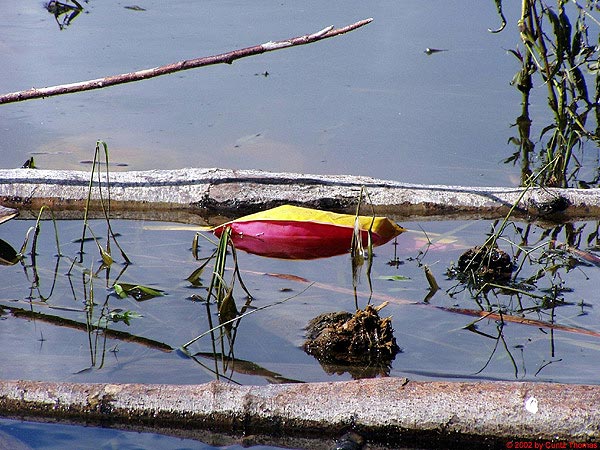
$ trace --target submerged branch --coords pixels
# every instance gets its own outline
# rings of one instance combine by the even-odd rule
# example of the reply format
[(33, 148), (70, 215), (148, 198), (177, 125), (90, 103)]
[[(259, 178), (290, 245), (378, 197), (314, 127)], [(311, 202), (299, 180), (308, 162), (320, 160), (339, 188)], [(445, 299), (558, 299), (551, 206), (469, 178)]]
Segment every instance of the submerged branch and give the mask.
[[(508, 314), (464, 308), (447, 307), (427, 304), (383, 294), (358, 293), (362, 296), (392, 303), (399, 305), (412, 305), (435, 309), (456, 314), (466, 315), (485, 318), (492, 320), (500, 320), (517, 324), (533, 326), (544, 329), (554, 330), (591, 336), (600, 338), (600, 332), (576, 326), (565, 325)], [(352, 290), (323, 283), (313, 282), (298, 276), (288, 274), (270, 273), (247, 270), (243, 272), (255, 275), (265, 275), (296, 282), (304, 284), (308, 283), (315, 288), (348, 294), (352, 294)]]
[(27, 100), (103, 88), (114, 85), (138, 81), (184, 70), (223, 63), (230, 64), (235, 60), (242, 58), (288, 47), (307, 44), (349, 32), (361, 27), (371, 22), (373, 18), (368, 18), (344, 27), (335, 29), (331, 26), (315, 33), (278, 41), (271, 41), (261, 44), (216, 55), (181, 61), (167, 65), (133, 72), (80, 82), (36, 89), (36, 88), (0, 95), (0, 104), (17, 102)]

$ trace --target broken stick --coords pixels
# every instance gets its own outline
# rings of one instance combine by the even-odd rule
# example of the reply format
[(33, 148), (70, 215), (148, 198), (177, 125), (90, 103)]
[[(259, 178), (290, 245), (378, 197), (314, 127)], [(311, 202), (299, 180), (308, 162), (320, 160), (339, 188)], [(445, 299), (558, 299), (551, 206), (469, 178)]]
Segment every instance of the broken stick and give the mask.
[(335, 29), (331, 26), (312, 34), (297, 37), (280, 41), (271, 41), (258, 45), (216, 55), (181, 61), (171, 64), (144, 70), (80, 82), (36, 89), (36, 88), (0, 95), (0, 104), (10, 103), (33, 99), (84, 91), (103, 88), (109, 86), (142, 80), (193, 68), (224, 63), (229, 64), (238, 59), (288, 47), (307, 44), (349, 32), (361, 27), (371, 22), (373, 18), (368, 18), (344, 27)]

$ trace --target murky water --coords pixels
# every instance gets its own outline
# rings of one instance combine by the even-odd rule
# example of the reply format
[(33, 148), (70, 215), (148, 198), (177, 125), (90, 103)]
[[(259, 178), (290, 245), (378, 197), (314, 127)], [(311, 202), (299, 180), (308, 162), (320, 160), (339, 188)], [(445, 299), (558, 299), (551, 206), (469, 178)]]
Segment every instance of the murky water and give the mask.
[[(518, 183), (518, 171), (500, 162), (515, 150), (506, 141), (516, 133), (510, 126), (520, 113), (520, 95), (509, 83), (519, 66), (505, 50), (519, 43), (515, 28), (518, 13), (507, 3), (505, 11), (513, 29), (496, 35), (486, 30), (500, 25), (493, 2), (460, 2), (385, 1), (379, 2), (264, 1), (240, 6), (239, 2), (143, 1), (144, 12), (125, 8), (123, 1), (88, 1), (83, 12), (62, 31), (40, 2), (16, 2), (4, 11), (6, 25), (0, 31), (3, 64), (0, 68), (0, 91), (7, 92), (79, 81), (146, 68), (313, 32), (331, 24), (341, 26), (372, 16), (375, 22), (359, 30), (326, 41), (240, 60), (229, 66), (214, 66), (107, 89), (6, 105), (0, 108), (2, 168), (18, 167), (33, 154), (39, 167), (87, 169), (80, 161), (90, 160), (97, 138), (108, 142), (113, 161), (134, 169), (197, 167), (251, 168), (311, 173), (347, 173), (410, 182), (485, 185), (513, 185)], [(441, 48), (449, 51), (426, 55), (425, 48)]]

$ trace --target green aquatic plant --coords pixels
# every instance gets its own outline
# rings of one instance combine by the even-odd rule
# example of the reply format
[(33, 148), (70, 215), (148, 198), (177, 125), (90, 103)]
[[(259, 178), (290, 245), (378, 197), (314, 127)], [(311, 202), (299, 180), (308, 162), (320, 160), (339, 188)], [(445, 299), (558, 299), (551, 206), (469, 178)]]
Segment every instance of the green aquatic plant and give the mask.
[[(369, 292), (373, 293), (371, 275), (373, 259), (373, 253), (372, 230), (375, 219), (375, 212), (370, 197), (366, 188), (362, 186), (359, 196), (356, 209), (354, 225), (352, 237), (350, 244), (350, 251), (352, 272), (352, 276), (355, 304), (356, 309), (359, 310), (357, 291), (361, 270), (366, 260), (366, 276), (369, 287)], [(367, 230), (367, 245), (366, 250), (363, 241), (362, 232), (360, 224), (360, 209), (365, 198), (371, 208), (371, 221)], [(372, 300), (369, 298), (368, 303)]]
[[(97, 175), (97, 188), (99, 196), (99, 201), (107, 226), (107, 239), (106, 248), (101, 247), (94, 235), (94, 239), (98, 246), (103, 261), (105, 265), (110, 266), (113, 261), (111, 250), (111, 242), (114, 242), (126, 264), (132, 263), (125, 252), (119, 244), (117, 237), (112, 228), (110, 220), (110, 210), (111, 206), (110, 187), (109, 160), (109, 152), (107, 144), (102, 141), (97, 141), (91, 171), (84, 211), (83, 226), (80, 250), (80, 263), (83, 258), (84, 244), (86, 240), (86, 231), (91, 230), (89, 223), (89, 215), (94, 184), (94, 176)], [(106, 169), (104, 182), (102, 179), (100, 158), (103, 154)], [(106, 187), (106, 198), (102, 188), (104, 183)]]
[[(587, 224), (577, 225), (570, 223), (556, 225), (543, 231), (539, 237), (532, 241), (533, 231), (531, 224), (522, 225), (511, 221), (504, 229), (504, 234), (495, 238), (503, 242), (508, 253), (504, 253), (506, 262), (496, 262), (500, 268), (510, 264), (510, 270), (502, 272), (502, 276), (485, 276), (489, 273), (478, 272), (479, 266), (474, 264), (466, 270), (459, 264), (450, 268), (447, 273), (450, 278), (459, 280), (460, 284), (453, 287), (448, 292), (452, 297), (466, 288), (472, 297), (483, 310), (501, 312), (507, 314), (523, 314), (534, 312), (550, 311), (557, 307), (567, 305), (564, 294), (572, 291), (568, 284), (569, 272), (576, 270), (584, 273), (586, 267), (593, 266), (600, 267), (600, 258), (593, 253), (594, 247), (582, 250), (578, 247), (586, 245), (583, 239)], [(586, 241), (598, 239), (598, 226), (594, 231), (587, 236)], [(492, 235), (497, 225), (496, 221), (492, 226)], [(476, 264), (482, 264), (480, 258)]]
[(535, 186), (539, 178), (543, 177), (555, 161), (551, 161), (534, 174), (530, 174), (525, 181), (525, 188), (521, 192), (519, 196), (509, 209), (502, 220), (495, 221), (491, 231), (482, 245), (474, 247), (462, 255), (455, 267), (450, 267), (448, 273), (452, 278), (457, 278), (468, 285), (477, 289), (491, 281), (509, 279), (514, 267), (507, 254), (499, 248), (498, 241), (502, 239), (506, 230), (513, 222), (513, 217), (530, 189)]
[[(208, 264), (213, 261), (213, 268), (210, 281), (205, 299), (198, 295), (194, 296), (205, 301), (209, 330), (181, 346), (180, 353), (193, 358), (189, 352), (188, 347), (206, 335), (211, 334), (212, 351), (215, 356), (215, 367), (213, 371), (219, 379), (219, 371), (217, 354), (224, 355), (221, 359), (223, 371), (227, 371), (228, 361), (233, 360), (233, 349), (239, 321), (252, 301), (252, 297), (243, 282), (239, 271), (237, 254), (231, 238), (231, 231), (230, 227), (225, 227), (215, 248), (211, 255), (203, 261), (200, 267), (186, 278), (194, 287), (202, 287), (201, 276)], [(237, 308), (234, 296), (235, 281), (238, 280), (241, 287), (247, 295), (247, 300), (241, 311)], [(200, 234), (196, 232), (192, 245), (192, 253), (195, 259), (198, 259), (198, 241)], [(214, 327), (210, 308), (212, 303), (216, 304), (219, 324)], [(230, 255), (233, 263), (233, 271), (229, 283), (226, 279), (227, 262)], [(225, 352), (225, 336), (229, 343), (229, 352)], [(221, 348), (220, 352), (215, 348), (218, 341)], [(218, 337), (214, 334), (218, 331)]]
[[(591, 15), (598, 10), (599, 1), (589, 0), (582, 5), (575, 1), (557, 0), (555, 6), (540, 0), (522, 0), (518, 29), (523, 51), (518, 47), (510, 51), (517, 59), (521, 67), (511, 82), (522, 93), (522, 112), (515, 122), (519, 135), (510, 139), (519, 149), (504, 162), (521, 162), (522, 182), (526, 180), (537, 167), (546, 166), (540, 181), (541, 185), (561, 187), (598, 185), (600, 178), (597, 168), (592, 168), (592, 174), (585, 174), (584, 150), (591, 145), (596, 146), (600, 141), (597, 129), (589, 129), (587, 117), (594, 113), (597, 127), (600, 114), (597, 106), (600, 95), (600, 74), (598, 62), (600, 51), (598, 45), (600, 23)], [(536, 89), (544, 89), (552, 119), (549, 124), (537, 123), (540, 119), (531, 117), (529, 106)], [(536, 144), (531, 135), (534, 124), (539, 130), (540, 151), (535, 151)], [(501, 0), (495, 0), (504, 25), (505, 24)], [(585, 181), (584, 176), (592, 177)]]
[[(31, 238), (31, 247), (29, 253), (31, 263), (30, 266), (32, 273), (29, 298), (32, 299), (36, 298), (35, 292), (37, 292), (37, 297), (42, 301), (47, 301), (52, 295), (56, 282), (59, 263), (62, 256), (56, 220), (53, 211), (46, 206), (42, 206), (39, 211), (35, 225), (27, 230), (24, 240), (19, 252), (15, 255), (12, 261), (14, 263), (20, 262), (27, 273), (27, 267), (24, 261), (27, 253), (27, 248)], [(54, 228), (54, 234), (57, 252), (56, 258), (57, 258), (54, 272), (53, 281), (49, 291), (46, 295), (41, 294), (40, 279), (38, 272), (37, 256), (38, 254), (37, 244), (42, 227), (41, 226), (42, 218), (45, 214), (48, 209)]]
[(115, 292), (120, 298), (124, 298), (131, 297), (138, 301), (143, 301), (151, 299), (157, 297), (165, 295), (164, 291), (146, 286), (137, 284), (132, 284), (119, 282), (114, 284), (113, 288)]
[[(306, 291), (313, 284), (311, 283), (299, 293), (279, 301), (258, 307), (250, 307), (253, 298), (242, 280), (236, 250), (231, 238), (231, 231), (230, 227), (224, 227), (215, 249), (208, 258), (204, 259), (200, 267), (192, 272), (186, 279), (195, 287), (203, 287), (201, 277), (209, 263), (213, 262), (211, 278), (205, 297), (196, 294), (194, 298), (204, 301), (206, 305), (209, 329), (201, 333), (180, 347), (180, 352), (189, 357), (193, 356), (187, 348), (205, 336), (211, 335), (214, 355), (222, 355), (221, 361), (225, 367), (228, 360), (233, 360), (233, 348), (238, 324), (242, 318), (267, 308), (282, 304)], [(241, 310), (237, 307), (234, 296), (236, 279), (245, 294), (247, 299)], [(210, 304), (215, 304), (219, 319), (219, 325), (213, 324), (210, 308)], [(200, 234), (195, 234), (192, 252), (197, 260), (197, 243), (199, 236), (206, 237)], [(227, 262), (230, 258), (233, 265), (231, 278), (226, 279)], [(230, 346), (230, 350), (227, 354), (223, 349), (225, 336), (227, 336)], [(222, 349), (218, 353), (214, 344), (219, 341)], [(215, 368), (214, 373), (219, 374), (219, 369)], [(219, 332), (218, 338), (214, 333)]]
[(112, 309), (108, 312), (107, 319), (113, 322), (122, 322), (126, 324), (126, 325), (130, 325), (132, 319), (142, 318), (142, 315), (134, 311), (129, 310), (125, 310), (118, 308)]
[[(523, 359), (523, 345), (513, 346), (507, 338), (505, 325), (511, 323), (525, 324), (536, 327), (543, 324), (543, 337), (548, 340), (547, 353), (542, 364), (537, 369), (534, 376), (538, 376), (549, 365), (560, 360), (557, 356), (554, 330), (561, 330), (599, 337), (597, 331), (579, 327), (573, 317), (586, 315), (592, 305), (577, 296), (575, 279), (589, 279), (587, 272), (600, 266), (600, 258), (595, 252), (594, 242), (598, 239), (599, 224), (591, 224), (593, 229), (590, 233), (587, 227), (590, 223), (577, 224), (569, 223), (554, 225), (547, 228), (510, 221), (503, 227), (503, 234), (495, 236), (495, 240), (501, 242), (514, 269), (502, 279), (490, 279), (476, 272), (476, 264), (467, 274), (452, 267), (446, 274), (459, 282), (447, 291), (450, 297), (454, 299), (463, 291), (467, 294), (465, 300), (477, 306), (468, 313), (479, 317), (462, 328), (494, 342), (489, 357), (476, 373), (480, 373), (488, 367), (495, 356), (512, 365), (515, 378), (524, 377), (527, 373)], [(500, 221), (496, 221), (492, 226), (491, 235), (495, 234)], [(503, 348), (503, 356), (496, 355)], [(521, 351), (521, 361), (516, 357)]]
[[(100, 140), (96, 144), (94, 160), (84, 212), (82, 237), (74, 242), (80, 242), (79, 257), (71, 258), (63, 254), (59, 237), (57, 221), (51, 208), (44, 205), (39, 210), (35, 224), (28, 229), (19, 252), (15, 252), (10, 262), (15, 263), (20, 262), (27, 278), (30, 282), (28, 300), (32, 313), (37, 314), (33, 309), (34, 305), (42, 305), (46, 307), (85, 314), (85, 328), (88, 334), (88, 340), (91, 362), (91, 367), (101, 368), (104, 363), (104, 358), (107, 336), (111, 335), (109, 323), (122, 322), (129, 325), (132, 319), (142, 317), (137, 312), (110, 307), (110, 293), (106, 293), (104, 301), (99, 300), (95, 283), (101, 272), (105, 272), (107, 287), (118, 286), (121, 294), (130, 295), (138, 300), (142, 300), (163, 294), (162, 292), (142, 285), (133, 285), (117, 282), (128, 264), (129, 260), (117, 241), (117, 235), (113, 231), (110, 221), (110, 181), (108, 169), (103, 180), (97, 168), (102, 149), (108, 167), (108, 146)], [(37, 246), (43, 236), (43, 223), (50, 217), (54, 227), (54, 237), (56, 248), (56, 264), (52, 273), (53, 279), (48, 293), (42, 294), (40, 274), (48, 274), (47, 270), (38, 267), (38, 258), (40, 251)], [(67, 275), (74, 301), (83, 302), (84, 310), (54, 306), (49, 301), (54, 291), (59, 274), (60, 261), (64, 258), (71, 261)], [(101, 208), (106, 222), (108, 235), (106, 245), (102, 245), (89, 223), (94, 182), (96, 176)], [(125, 262), (125, 268), (110, 282), (110, 267), (114, 262), (111, 253), (111, 242), (117, 245)], [(98, 248), (102, 262), (96, 271), (93, 263), (84, 263), (84, 246), (88, 242), (94, 242)], [(56, 318), (55, 324), (81, 329), (82, 323), (73, 320)], [(77, 273), (81, 275), (81, 288), (74, 286)], [(47, 317), (41, 313), (33, 317)], [(78, 298), (81, 291), (83, 299)], [(103, 182), (106, 186), (103, 191)]]

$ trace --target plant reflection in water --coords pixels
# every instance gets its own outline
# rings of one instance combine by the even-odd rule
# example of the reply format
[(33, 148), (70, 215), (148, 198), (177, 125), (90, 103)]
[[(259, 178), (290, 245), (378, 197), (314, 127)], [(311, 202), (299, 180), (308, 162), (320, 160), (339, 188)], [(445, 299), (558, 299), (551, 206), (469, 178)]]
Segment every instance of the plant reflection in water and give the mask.
[[(76, 0), (68, 0), (63, 2), (52, 0), (44, 4), (47, 11), (53, 15), (58, 25), (60, 30), (62, 30), (69, 26), (74, 19), (84, 10), (83, 6)], [(68, 2), (74, 3), (72, 5)]]
[[(457, 264), (448, 268), (448, 276), (460, 282), (447, 291), (453, 297), (466, 290), (483, 314), (479, 318), (465, 326), (467, 330), (496, 341), (486, 363), (477, 373), (482, 372), (488, 366), (499, 347), (504, 349), (514, 369), (515, 379), (527, 374), (523, 364), (521, 369), (506, 340), (504, 330), (507, 321), (525, 323), (540, 326), (540, 331), (549, 337), (549, 351), (547, 359), (541, 362), (535, 376), (550, 364), (562, 361), (556, 354), (555, 329), (600, 336), (600, 334), (573, 326), (564, 326), (557, 322), (557, 310), (562, 307), (573, 306), (574, 302), (565, 300), (565, 294), (574, 292), (569, 285), (569, 273), (575, 270), (585, 273), (585, 267), (600, 267), (600, 258), (592, 252), (598, 249), (598, 222), (583, 224), (579, 226), (569, 223), (558, 225), (548, 225), (538, 237), (533, 237), (534, 225), (510, 222), (511, 236), (504, 227), (505, 235), (497, 235), (495, 241), (501, 240), (509, 246), (514, 264), (509, 273), (505, 270), (494, 274), (488, 266), (493, 260), (484, 258), (472, 249), (462, 254), (471, 258), (472, 265)], [(494, 318), (494, 332), (482, 331), (480, 325), (485, 318)], [(580, 309), (579, 315), (586, 315), (591, 305), (582, 300), (577, 303)], [(499, 222), (492, 223), (491, 235), (495, 235)], [(516, 345), (515, 349), (523, 351), (523, 345)], [(585, 228), (589, 224), (594, 228), (591, 232)], [(579, 249), (583, 245), (588, 247), (584, 250)], [(501, 266), (506, 267), (505, 260)]]

